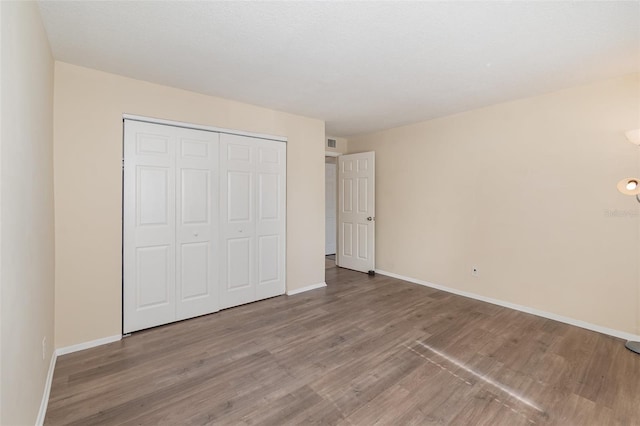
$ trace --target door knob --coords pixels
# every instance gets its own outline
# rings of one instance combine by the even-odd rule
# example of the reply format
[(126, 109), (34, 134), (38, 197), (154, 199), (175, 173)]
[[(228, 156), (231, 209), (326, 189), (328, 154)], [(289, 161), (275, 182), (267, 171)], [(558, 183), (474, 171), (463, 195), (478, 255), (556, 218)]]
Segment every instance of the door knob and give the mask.
[(368, 222), (369, 221), (373, 221), (374, 219), (374, 218), (370, 216), (371, 217), (367, 217)]

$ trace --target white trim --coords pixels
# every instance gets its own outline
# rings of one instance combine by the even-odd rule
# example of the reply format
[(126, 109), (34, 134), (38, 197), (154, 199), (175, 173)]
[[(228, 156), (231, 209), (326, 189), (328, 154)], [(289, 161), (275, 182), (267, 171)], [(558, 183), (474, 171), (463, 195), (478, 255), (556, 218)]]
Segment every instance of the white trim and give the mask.
[(52, 383), (57, 357), (79, 351), (110, 343), (121, 340), (122, 336), (120, 335), (116, 335), (78, 344), (57, 349), (53, 351), (47, 376), (45, 383), (42, 400), (36, 421), (36, 426), (40, 426), (43, 425), (45, 419)]
[(339, 152), (327, 151), (325, 151), (325, 156), (328, 157), (338, 157), (343, 154)]
[(50, 364), (48, 372), (46, 379), (42, 398), (40, 407), (36, 421), (35, 426), (42, 426), (44, 422), (48, 404), (52, 383), (55, 367), (57, 359), (57, 351), (53, 351), (51, 355)]
[(211, 126), (182, 122), (156, 118), (124, 113), (122, 115), (123, 119), (171, 126), (208, 131), (213, 132), (230, 134), (270, 140), (282, 142), (287, 142), (287, 137), (270, 135), (258, 133), (242, 131), (233, 129), (228, 129)]
[(326, 287), (326, 282), (322, 282), (320, 283), (314, 284), (300, 288), (292, 290), (286, 292), (287, 295), (290, 296), (312, 290), (321, 288)]
[(508, 308), (565, 323), (571, 325), (619, 338), (627, 340), (637, 341), (640, 340), (640, 336), (625, 332), (589, 323), (584, 321), (571, 318), (540, 310), (533, 308), (483, 296), (476, 294), (444, 286), (382, 270), (376, 268), (376, 273), (420, 285), (485, 302)]
[(59, 347), (56, 351), (57, 356), (60, 356), (83, 350), (106, 344), (121, 340), (122, 336), (120, 335), (116, 335), (98, 339), (91, 341), (69, 346), (60, 348)]

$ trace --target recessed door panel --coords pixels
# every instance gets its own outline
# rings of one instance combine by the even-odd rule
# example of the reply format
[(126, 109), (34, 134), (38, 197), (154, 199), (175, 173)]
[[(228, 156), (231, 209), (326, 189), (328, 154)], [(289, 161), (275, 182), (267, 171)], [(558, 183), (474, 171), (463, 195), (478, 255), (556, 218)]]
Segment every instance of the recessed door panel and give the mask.
[(367, 187), (368, 183), (368, 178), (357, 178), (357, 192), (354, 198), (357, 200), (357, 212), (367, 214), (369, 206), (368, 201), (368, 191)]
[(209, 280), (210, 270), (210, 256), (209, 249), (210, 243), (208, 242), (201, 242), (182, 244), (181, 249), (181, 272), (180, 283), (181, 281), (179, 300), (184, 302), (196, 298), (206, 297), (210, 295)]
[(151, 154), (152, 155), (167, 155), (171, 141), (171, 137), (167, 135), (153, 134), (139, 132), (135, 135), (136, 141), (136, 148), (135, 153), (139, 155)]
[(171, 289), (169, 285), (169, 265), (171, 252), (170, 246), (143, 247), (136, 248), (136, 282), (137, 291), (136, 306), (137, 310), (146, 309), (169, 303), (169, 294)]
[(227, 251), (228, 255), (227, 264), (227, 288), (231, 290), (246, 288), (251, 286), (250, 276), (251, 264), (251, 239), (248, 237), (242, 238), (229, 239), (227, 243)]
[(136, 192), (137, 198), (138, 222), (138, 226), (157, 225), (166, 225), (169, 214), (168, 210), (170, 203), (168, 199), (169, 192), (168, 188), (169, 182), (169, 173), (174, 171), (167, 167), (159, 167), (139, 166), (137, 169), (137, 188)]
[(342, 189), (342, 199), (341, 208), (343, 212), (347, 213), (351, 213), (353, 210), (354, 199), (353, 188), (353, 179), (349, 178), (345, 178), (341, 183)]
[(279, 174), (269, 174), (261, 173), (258, 175), (259, 183), (259, 200), (258, 204), (259, 210), (259, 220), (277, 220), (279, 217), (279, 199), (280, 195)]
[(280, 150), (276, 149), (264, 147), (258, 147), (259, 153), (259, 160), (260, 164), (274, 164), (276, 165), (280, 163)]
[(186, 169), (182, 169), (182, 183), (181, 187), (182, 193), (181, 201), (182, 219), (182, 223), (187, 224), (206, 224), (210, 222), (209, 205), (211, 201), (209, 184), (211, 179), (211, 172), (208, 170)]
[(342, 255), (346, 257), (353, 257), (353, 235), (354, 231), (352, 223), (344, 222), (343, 221), (342, 226), (343, 231), (342, 236), (343, 246)]
[(241, 171), (230, 171), (228, 174), (228, 194), (227, 198), (228, 208), (228, 218), (230, 222), (246, 222), (251, 220), (252, 173)]
[(258, 255), (259, 265), (258, 285), (265, 284), (279, 279), (279, 265), (278, 258), (280, 250), (279, 249), (279, 235), (265, 235), (259, 237), (259, 251)]
[(360, 223), (357, 226), (357, 245), (356, 245), (358, 253), (357, 252), (358, 259), (363, 260), (368, 260), (367, 246), (368, 247), (367, 241), (368, 235), (368, 225)]
[(227, 160), (235, 162), (244, 162), (248, 164), (251, 162), (251, 152), (252, 148), (249, 144), (245, 143), (232, 143), (227, 146)]
[(218, 147), (212, 145), (208, 140), (193, 140), (182, 138), (181, 143), (181, 156), (184, 158), (208, 158), (210, 154), (210, 151), (214, 150)]

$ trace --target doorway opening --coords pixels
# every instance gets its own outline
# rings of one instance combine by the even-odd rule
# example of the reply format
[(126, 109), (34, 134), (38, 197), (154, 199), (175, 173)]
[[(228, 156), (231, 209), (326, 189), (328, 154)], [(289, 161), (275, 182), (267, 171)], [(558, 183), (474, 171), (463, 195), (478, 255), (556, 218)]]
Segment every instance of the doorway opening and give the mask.
[(337, 156), (329, 155), (325, 155), (325, 268), (336, 267), (337, 243)]
[(367, 273), (371, 275), (375, 275), (375, 151), (349, 154), (335, 154), (325, 152), (325, 183), (326, 187), (325, 198), (325, 256), (332, 256), (325, 259), (325, 267), (339, 267)]

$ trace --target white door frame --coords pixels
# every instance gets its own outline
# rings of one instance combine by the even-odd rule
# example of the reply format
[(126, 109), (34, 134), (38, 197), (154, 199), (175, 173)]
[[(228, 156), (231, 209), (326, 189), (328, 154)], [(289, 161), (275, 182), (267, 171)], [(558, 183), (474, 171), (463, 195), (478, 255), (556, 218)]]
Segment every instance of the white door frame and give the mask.
[[(336, 202), (336, 251), (335, 258), (334, 263), (335, 261), (336, 266), (338, 266), (338, 254), (339, 246), (338, 241), (339, 235), (338, 237), (337, 208), (337, 200)], [(344, 154), (339, 152), (331, 151), (325, 151), (325, 157), (339, 157)], [(337, 185), (338, 187), (337, 175), (336, 177), (336, 196), (340, 196), (338, 194), (338, 190)], [(326, 225), (326, 216), (325, 218), (325, 227)], [(336, 171), (337, 169), (337, 161), (336, 163)]]
[[(337, 190), (338, 186), (337, 177), (337, 163), (325, 163), (325, 256), (333, 254), (337, 256)], [(333, 219), (332, 229), (334, 230), (333, 237), (329, 231), (329, 218)], [(333, 192), (333, 199), (329, 198), (329, 191)], [(331, 179), (328, 178), (332, 173), (333, 175)]]

